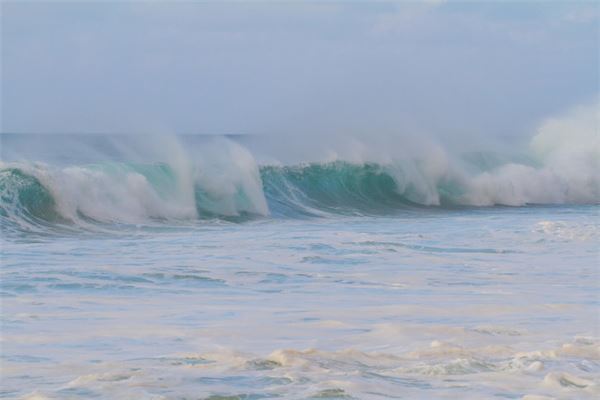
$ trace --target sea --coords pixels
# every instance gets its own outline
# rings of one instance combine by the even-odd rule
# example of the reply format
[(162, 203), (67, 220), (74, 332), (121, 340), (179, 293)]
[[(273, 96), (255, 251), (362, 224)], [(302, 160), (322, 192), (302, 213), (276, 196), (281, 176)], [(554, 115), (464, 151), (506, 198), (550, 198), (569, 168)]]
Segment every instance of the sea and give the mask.
[(496, 399), (595, 399), (600, 397), (600, 153), (593, 142), (556, 145), (553, 137), (537, 137), (523, 152), (459, 152), (426, 142), (412, 142), (398, 150), (375, 141), (354, 142), (333, 151), (323, 141), (311, 141), (316, 157), (307, 156), (307, 147), (284, 139), (279, 154), (271, 138), (232, 136), (2, 134), (0, 174), (1, 266), (0, 270), (1, 364), (0, 398), (21, 399)]

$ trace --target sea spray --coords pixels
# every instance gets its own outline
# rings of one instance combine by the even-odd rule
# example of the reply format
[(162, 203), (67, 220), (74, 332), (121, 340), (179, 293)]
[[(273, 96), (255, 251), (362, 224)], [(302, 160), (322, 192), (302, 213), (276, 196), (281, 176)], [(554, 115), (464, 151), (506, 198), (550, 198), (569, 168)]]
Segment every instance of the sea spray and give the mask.
[(444, 208), (499, 205), (520, 206), (539, 204), (599, 204), (600, 198), (598, 104), (594, 103), (541, 122), (528, 148), (512, 155), (485, 151), (472, 151), (455, 154), (434, 140), (409, 137), (400, 142), (384, 136), (374, 137), (371, 142), (354, 138), (331, 148), (326, 157), (299, 162), (265, 162), (264, 151), (255, 145), (265, 139), (258, 137), (101, 136), (61, 138), (68, 152), (44, 152), (42, 142), (52, 143), (52, 137), (4, 135), (0, 187), (2, 224), (20, 225), (64, 223), (86, 226), (94, 222), (135, 224), (165, 221), (186, 221), (215, 218), (237, 221), (259, 217), (291, 218), (311, 216), (348, 215), (386, 215), (422, 207)]

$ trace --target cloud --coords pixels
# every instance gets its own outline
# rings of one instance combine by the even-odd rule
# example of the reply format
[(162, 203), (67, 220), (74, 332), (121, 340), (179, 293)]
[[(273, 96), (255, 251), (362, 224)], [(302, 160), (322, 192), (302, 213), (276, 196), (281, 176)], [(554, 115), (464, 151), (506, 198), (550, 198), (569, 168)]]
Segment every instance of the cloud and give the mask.
[(373, 132), (377, 131), (427, 133), (445, 136), (474, 134), (485, 138), (526, 133), (535, 121), (598, 93), (598, 25), (566, 23), (565, 16), (582, 8), (566, 5), (434, 2), (378, 3), (195, 3), (116, 2), (111, 3), (2, 3), (2, 127), (3, 131), (80, 132), (154, 132), (282, 134)]
[(597, 4), (589, 6), (583, 7), (568, 11), (565, 16), (565, 20), (571, 23), (577, 23), (575, 24), (584, 23), (597, 23), (600, 19), (600, 5)]
[(429, 14), (435, 10), (435, 8), (445, 3), (445, 0), (429, 0), (421, 2), (415, 2), (395, 3), (393, 11), (383, 13), (377, 17), (372, 29), (373, 33), (377, 34), (400, 33), (412, 27)]

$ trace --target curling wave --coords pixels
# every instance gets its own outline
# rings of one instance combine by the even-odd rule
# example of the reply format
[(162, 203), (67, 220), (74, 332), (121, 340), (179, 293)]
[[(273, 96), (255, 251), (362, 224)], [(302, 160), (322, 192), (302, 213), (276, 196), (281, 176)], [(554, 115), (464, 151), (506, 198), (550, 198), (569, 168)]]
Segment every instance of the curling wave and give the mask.
[(55, 224), (71, 224), (84, 225), (99, 222), (136, 224), (153, 221), (180, 221), (217, 218), (234, 221), (255, 217), (293, 218), (310, 216), (321, 217), (336, 215), (382, 215), (428, 207), (449, 208), (459, 206), (525, 205), (572, 202), (577, 203), (598, 203), (598, 182), (593, 180), (585, 182), (587, 189), (576, 191), (556, 174), (530, 166), (513, 164), (504, 165), (491, 171), (482, 172), (472, 179), (456, 173), (448, 173), (435, 180), (419, 172), (412, 176), (397, 166), (371, 163), (355, 164), (339, 161), (292, 166), (265, 166), (239, 174), (208, 176), (201, 171), (194, 171), (192, 181), (183, 180), (175, 169), (165, 163), (147, 164), (109, 163), (94, 165), (60, 168), (39, 164), (4, 164), (0, 171), (0, 215), (3, 225), (17, 226), (28, 229)]
[[(325, 217), (335, 215), (383, 215), (426, 207), (447, 208), (472, 206), (520, 206), (536, 204), (600, 204), (600, 140), (597, 104), (575, 108), (560, 118), (550, 119), (541, 124), (526, 153), (510, 157), (489, 153), (452, 154), (436, 143), (423, 142), (412, 149), (408, 138), (399, 146), (373, 140), (370, 146), (355, 146), (362, 154), (338, 152), (331, 162), (317, 161), (302, 164), (258, 163), (251, 151), (237, 141), (226, 138), (203, 138), (194, 146), (176, 137), (144, 138), (71, 138), (54, 142), (74, 147), (61, 150), (72, 159), (53, 158), (47, 163), (19, 161), (37, 159), (37, 155), (19, 156), (13, 160), (0, 162), (0, 216), (3, 228), (36, 229), (57, 225), (78, 226), (100, 223), (141, 224), (150, 222), (219, 219), (241, 221), (255, 217), (295, 218), (308, 216)], [(6, 142), (12, 155), (40, 146), (41, 155), (52, 153), (47, 147), (52, 141), (33, 140), (17, 136)], [(104, 149), (97, 163), (89, 163), (89, 159), (98, 160), (99, 149)], [(352, 140), (335, 143), (341, 149)], [(82, 155), (79, 161), (72, 157)]]
[(181, 220), (219, 218), (237, 221), (252, 217), (268, 216), (281, 217), (324, 216), (334, 214), (380, 214), (419, 205), (411, 196), (411, 191), (401, 193), (393, 176), (382, 166), (375, 164), (356, 165), (343, 162), (322, 164), (310, 164), (302, 166), (263, 166), (256, 173), (241, 177), (236, 175), (208, 176), (200, 171), (194, 173), (192, 196), (187, 196), (188, 189), (175, 170), (167, 164), (138, 164), (116, 163), (60, 168), (39, 164), (5, 164), (0, 171), (0, 213), (3, 224), (16, 224), (30, 228), (35, 225), (106, 222), (117, 223), (141, 223), (151, 220)]

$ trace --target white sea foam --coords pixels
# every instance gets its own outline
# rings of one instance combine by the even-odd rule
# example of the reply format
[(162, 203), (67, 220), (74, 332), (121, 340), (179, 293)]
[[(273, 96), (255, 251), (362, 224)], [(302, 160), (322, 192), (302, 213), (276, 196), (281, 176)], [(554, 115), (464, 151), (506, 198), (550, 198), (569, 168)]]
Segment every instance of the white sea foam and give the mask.
[(600, 103), (596, 102), (589, 105), (576, 107), (562, 116), (548, 119), (541, 124), (531, 142), (532, 151), (541, 165), (537, 167), (515, 164), (509, 164), (492, 171), (477, 176), (468, 185), (470, 189), (466, 197), (469, 203), (477, 205), (503, 204), (510, 205), (522, 205), (528, 203), (599, 203), (600, 196)]
[[(198, 207), (218, 215), (233, 216), (246, 212), (263, 215), (269, 214), (257, 165), (249, 152), (234, 142), (221, 138), (206, 143), (199, 154), (192, 155), (184, 151), (179, 142), (174, 138), (157, 137), (154, 152), (159, 154), (151, 164), (123, 163), (117, 162), (61, 167), (45, 163), (17, 162), (3, 162), (0, 166), (3, 170), (17, 169), (26, 174), (35, 177), (50, 194), (55, 204), (55, 211), (68, 220), (84, 224), (82, 217), (104, 222), (144, 223), (151, 219), (172, 219), (187, 220), (198, 218)], [(1, 187), (5, 193), (12, 189), (10, 181)], [(202, 199), (197, 198), (197, 190), (202, 190)], [(169, 169), (161, 170), (161, 165)], [(131, 158), (139, 159), (139, 155)]]
[(594, 295), (597, 291), (597, 236), (581, 240), (558, 237), (556, 231), (585, 232), (596, 216), (594, 206), (569, 206), (423, 212), (392, 217), (343, 217), (312, 219), (260, 220), (242, 224), (205, 223), (193, 225), (175, 224), (163, 229), (122, 226), (123, 234), (49, 235), (4, 240), (1, 279), (3, 317), (3, 389), (9, 398), (127, 399), (248, 397), (275, 396), (292, 399), (351, 396), (358, 399), (413, 398), (492, 398), (498, 395), (515, 398), (595, 399), (598, 395), (600, 344)]

